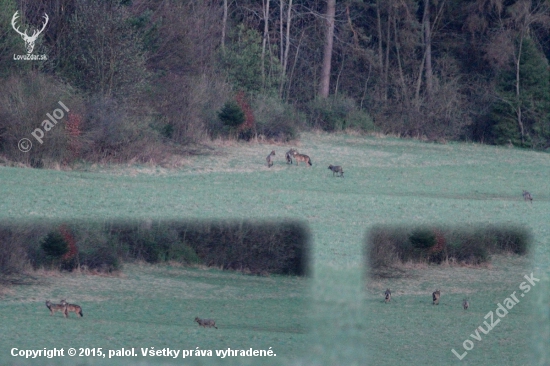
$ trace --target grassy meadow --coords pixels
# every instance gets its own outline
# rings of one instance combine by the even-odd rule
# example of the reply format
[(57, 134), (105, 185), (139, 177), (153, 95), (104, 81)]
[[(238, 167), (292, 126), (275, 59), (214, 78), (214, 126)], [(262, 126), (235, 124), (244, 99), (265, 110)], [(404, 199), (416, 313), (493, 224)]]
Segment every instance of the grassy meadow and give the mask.
[[(550, 364), (550, 233), (548, 221), (550, 209), (549, 154), (472, 144), (435, 144), (387, 138), (305, 133), (294, 145), (219, 143), (211, 153), (186, 158), (181, 169), (167, 169), (151, 166), (88, 166), (72, 171), (60, 171), (1, 167), (2, 197), (0, 209), (1, 220), (28, 220), (46, 218), (63, 220), (152, 219), (223, 219), (300, 220), (308, 223), (311, 236), (313, 273), (311, 278), (257, 277), (209, 269), (127, 264), (118, 276), (99, 276), (37, 272), (30, 284), (1, 289), (0, 306), (0, 364), (45, 364), (47, 359), (31, 361), (10, 357), (9, 348), (36, 349), (47, 347), (103, 347), (109, 349), (150, 347), (180, 349), (273, 348), (276, 358), (201, 358), (192, 364), (256, 363), (319, 365), (495, 364), (510, 365)], [(399, 225), (467, 225), (500, 224), (524, 225), (533, 232), (533, 247), (529, 256), (500, 255), (483, 267), (409, 265), (405, 276), (385, 279), (366, 277), (363, 255), (367, 230), (374, 224)], [(540, 280), (496, 326), (478, 342), (469, 336), (484, 322), (484, 316), (513, 293), (531, 272)], [(84, 318), (76, 319), (74, 312), (66, 322), (58, 312), (51, 318), (43, 301), (57, 301), (63, 297), (83, 306)], [(187, 359), (147, 358), (103, 360), (89, 357), (77, 359), (80, 364), (133, 364), (188, 363)], [(312, 158), (313, 167), (286, 165), (284, 154), (292, 146)], [(201, 329), (193, 321), (195, 316), (216, 318), (219, 329)], [(461, 355), (465, 339), (473, 340), (474, 348), (460, 361), (450, 350), (454, 348)], [(345, 178), (333, 177), (328, 165), (343, 165)], [(431, 305), (431, 293), (438, 287), (441, 291), (441, 305)], [(268, 169), (264, 159), (271, 150), (276, 150), (275, 165)], [(382, 296), (386, 287), (392, 288), (393, 302), (385, 304)], [(523, 202), (522, 189), (532, 192), (534, 203)], [(470, 299), (471, 308), (464, 312), (460, 304), (464, 296)], [(75, 358), (51, 360), (74, 364)]]

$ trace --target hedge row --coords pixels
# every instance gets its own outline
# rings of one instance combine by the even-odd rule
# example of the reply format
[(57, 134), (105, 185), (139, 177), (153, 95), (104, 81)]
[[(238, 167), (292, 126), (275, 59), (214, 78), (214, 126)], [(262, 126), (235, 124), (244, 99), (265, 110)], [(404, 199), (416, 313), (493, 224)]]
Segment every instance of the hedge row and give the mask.
[(71, 270), (84, 267), (93, 270), (109, 272), (121, 269), (122, 263), (139, 260), (154, 263), (172, 261), (190, 265), (197, 264), (253, 273), (272, 273), (290, 275), (307, 275), (309, 234), (306, 225), (298, 222), (281, 222), (277, 223), (245, 221), (186, 221), (132, 222), (112, 221), (100, 223), (74, 223), (44, 222), (5, 224), (0, 225), (0, 277), (5, 278), (14, 274), (21, 273), (30, 268), (56, 268), (62, 270)]
[(403, 227), (377, 226), (370, 230), (366, 242), (366, 258), (371, 271), (387, 267), (394, 267), (406, 262), (440, 263), (444, 261), (452, 261), (475, 265), (489, 261), (492, 254), (503, 253), (527, 254), (532, 238), (530, 232), (523, 227), (515, 226), (493, 226), (447, 228), (443, 227)]

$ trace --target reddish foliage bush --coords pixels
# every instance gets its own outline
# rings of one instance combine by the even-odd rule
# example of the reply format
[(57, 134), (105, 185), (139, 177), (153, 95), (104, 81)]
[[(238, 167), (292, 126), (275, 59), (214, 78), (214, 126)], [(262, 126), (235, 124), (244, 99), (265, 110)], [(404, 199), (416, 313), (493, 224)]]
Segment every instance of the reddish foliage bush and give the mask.
[(435, 254), (440, 253), (444, 251), (446, 247), (446, 240), (442, 232), (436, 229), (434, 231), (436, 242), (434, 246), (430, 248), (428, 252), (431, 254)]
[(80, 153), (81, 145), (80, 137), (81, 135), (82, 117), (78, 114), (70, 112), (66, 121), (65, 128), (67, 132), (68, 138), (68, 146), (72, 156), (74, 158), (78, 157)]
[(68, 251), (61, 257), (62, 261), (67, 262), (69, 262), (75, 259), (78, 254), (78, 249), (76, 245), (76, 241), (74, 237), (70, 232), (65, 226), (66, 225), (61, 225), (59, 229), (59, 231), (67, 243), (68, 247)]
[(242, 110), (245, 116), (245, 120), (243, 124), (239, 128), (239, 132), (256, 131), (255, 120), (251, 107), (246, 100), (245, 92), (241, 91), (237, 93), (236, 100), (237, 103)]

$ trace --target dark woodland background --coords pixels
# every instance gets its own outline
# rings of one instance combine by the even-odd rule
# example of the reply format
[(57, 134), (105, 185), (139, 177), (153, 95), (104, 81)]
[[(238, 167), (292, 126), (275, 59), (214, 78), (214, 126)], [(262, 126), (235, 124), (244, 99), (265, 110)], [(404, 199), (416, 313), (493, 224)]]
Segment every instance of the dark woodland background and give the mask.
[[(193, 147), (217, 138), (287, 141), (297, 138), (300, 130), (314, 129), (336, 132), (343, 130), (396, 135), (434, 141), (460, 140), (541, 149), (550, 147), (550, 2), (537, 0), (506, 1), (502, 0), (326, 0), (101, 0), (0, 0), (0, 155), (5, 164), (23, 164), (37, 167), (81, 161), (162, 163), (167, 155), (192, 152)], [(60, 100), (71, 110), (62, 123), (47, 132), (42, 145), (35, 142), (31, 153), (20, 152), (16, 143), (27, 136), (56, 108)], [(33, 54), (47, 54), (47, 61), (15, 61), (13, 55), (26, 54), (22, 38), (12, 29), (12, 16), (19, 10), (18, 27), (30, 34), (43, 25), (45, 13), (50, 21), (36, 43)]]

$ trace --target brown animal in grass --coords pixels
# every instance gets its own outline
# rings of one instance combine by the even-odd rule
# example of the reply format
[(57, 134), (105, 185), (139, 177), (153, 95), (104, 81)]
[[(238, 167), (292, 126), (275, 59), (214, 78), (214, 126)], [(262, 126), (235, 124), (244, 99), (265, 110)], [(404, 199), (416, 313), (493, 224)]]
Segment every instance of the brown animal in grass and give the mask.
[(73, 312), (81, 317), (83, 317), (83, 314), (81, 306), (75, 304), (71, 304), (67, 303), (64, 299), (63, 301), (62, 299), (61, 304), (67, 307), (66, 308), (67, 318), (69, 312)]
[(295, 151), (297, 154), (297, 150), (293, 149), (290, 149), (290, 150), (286, 152), (285, 157), (288, 165), (289, 164), (293, 164), (292, 159), (293, 158), (291, 158)]
[(272, 156), (275, 156), (275, 152), (273, 149), (271, 152), (266, 158), (267, 163), (268, 167), (274, 166), (273, 165)]
[(51, 303), (48, 299), (48, 301), (46, 301), (46, 305), (50, 311), (50, 314), (53, 316), (56, 311), (59, 311), (63, 313), (64, 317), (67, 317), (66, 307), (63, 303), (59, 304), (55, 304)]
[(201, 319), (197, 317), (196, 316), (195, 321), (200, 325), (198, 326), (207, 327), (213, 327), (217, 329), (218, 329), (215, 324), (215, 321), (212, 319)]
[(294, 152), (293, 155), (298, 166), (299, 164), (299, 162), (302, 161), (308, 164), (310, 165), (308, 166), (312, 166), (312, 165), (310, 157), (304, 154), (300, 154), (296, 152)]
[(436, 289), (436, 291), (432, 293), (433, 303), (433, 305), (439, 305), (440, 296), (440, 292), (439, 289)]

